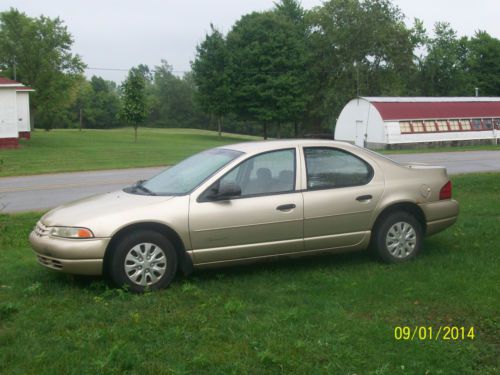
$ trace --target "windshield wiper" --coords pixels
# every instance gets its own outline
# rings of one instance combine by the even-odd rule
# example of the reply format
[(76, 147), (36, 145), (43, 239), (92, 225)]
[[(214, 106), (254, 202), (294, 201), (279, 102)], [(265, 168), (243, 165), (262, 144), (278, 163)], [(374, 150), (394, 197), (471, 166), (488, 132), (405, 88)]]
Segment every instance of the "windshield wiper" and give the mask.
[(150, 195), (157, 195), (157, 194), (153, 192), (144, 186), (143, 185), (144, 180), (141, 180), (137, 182), (133, 187), (135, 190), (139, 189), (149, 194)]

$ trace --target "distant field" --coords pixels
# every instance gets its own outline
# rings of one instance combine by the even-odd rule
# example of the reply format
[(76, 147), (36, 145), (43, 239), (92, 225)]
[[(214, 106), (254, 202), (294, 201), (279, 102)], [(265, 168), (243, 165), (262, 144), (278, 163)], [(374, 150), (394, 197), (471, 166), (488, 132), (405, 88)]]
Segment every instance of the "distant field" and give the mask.
[[(498, 236), (500, 223), (500, 174), (474, 174), (453, 177), (454, 195), (461, 203), (461, 212), (457, 224), (443, 232), (425, 240), (423, 253), (414, 261), (399, 265), (387, 265), (374, 261), (366, 252), (324, 256), (198, 272), (187, 278), (179, 276), (167, 290), (143, 295), (132, 295), (120, 289), (111, 288), (100, 279), (68, 276), (44, 269), (37, 265), (26, 238), (41, 214), (0, 215), (0, 374), (330, 374), (427, 374), (494, 375), (500, 372), (500, 305), (498, 287), (500, 283), (500, 257)], [(433, 327), (435, 335), (439, 327), (465, 327), (467, 334), (473, 326), (475, 337), (456, 340), (395, 340), (394, 330), (396, 326)]]
[(216, 132), (190, 129), (165, 129), (139, 128), (138, 143), (135, 143), (133, 129), (129, 128), (111, 130), (53, 130), (49, 132), (38, 130), (33, 132), (30, 140), (20, 142), (20, 148), (15, 150), (0, 150), (0, 176), (6, 176), (58, 172), (107, 169), (154, 166), (174, 164), (186, 157), (202, 150), (226, 144), (258, 139), (257, 137), (228, 134), (224, 133), (220, 139)]

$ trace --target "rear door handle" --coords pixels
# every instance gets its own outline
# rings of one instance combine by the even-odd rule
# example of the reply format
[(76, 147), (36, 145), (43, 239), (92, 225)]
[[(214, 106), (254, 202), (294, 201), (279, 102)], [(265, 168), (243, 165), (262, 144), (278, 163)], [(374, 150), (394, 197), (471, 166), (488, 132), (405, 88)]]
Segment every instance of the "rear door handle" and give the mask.
[(363, 196), (359, 196), (355, 199), (360, 202), (367, 201), (373, 198), (372, 195), (361, 195)]
[(288, 211), (293, 209), (297, 207), (296, 206), (295, 204), (283, 204), (285, 205), (281, 205), (275, 208), (278, 210), (281, 211)]

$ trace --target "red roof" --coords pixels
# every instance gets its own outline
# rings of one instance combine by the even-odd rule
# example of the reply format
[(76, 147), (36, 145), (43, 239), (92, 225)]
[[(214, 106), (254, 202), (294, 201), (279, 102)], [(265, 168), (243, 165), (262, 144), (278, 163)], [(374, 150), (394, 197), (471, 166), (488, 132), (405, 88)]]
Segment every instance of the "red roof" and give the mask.
[(448, 102), (381, 102), (372, 101), (371, 103), (376, 107), (383, 120), (405, 120), (418, 119), (463, 118), (494, 117), (500, 117), (500, 101), (488, 101), (460, 102), (458, 101)]
[(0, 77), (0, 86), (1, 84), (12, 85), (22, 85), (22, 83), (3, 77)]
[(0, 86), (3, 85), (8, 85), (8, 87), (11, 87), (16, 89), (16, 91), (35, 91), (34, 89), (28, 86), (26, 86), (21, 83), (14, 80), (9, 79), (4, 77), (0, 77)]

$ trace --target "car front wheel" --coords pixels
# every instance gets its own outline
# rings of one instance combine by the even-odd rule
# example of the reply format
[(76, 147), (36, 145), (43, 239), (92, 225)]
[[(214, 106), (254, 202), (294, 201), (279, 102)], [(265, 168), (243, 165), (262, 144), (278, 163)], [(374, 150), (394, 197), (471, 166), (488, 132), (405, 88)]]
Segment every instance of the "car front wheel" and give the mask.
[(146, 290), (155, 290), (164, 288), (168, 286), (174, 278), (177, 267), (177, 258), (175, 250), (170, 241), (160, 234), (153, 231), (140, 231), (132, 234), (125, 237), (117, 244), (111, 257), (110, 267), (109, 271), (111, 279), (116, 285), (120, 287), (124, 286), (135, 292), (142, 292)]
[(412, 215), (405, 212), (397, 212), (389, 215), (381, 221), (379, 225), (375, 228), (375, 244), (379, 257), (386, 262), (393, 263), (398, 263), (406, 261), (415, 257), (420, 250), (423, 236), (422, 226)]

